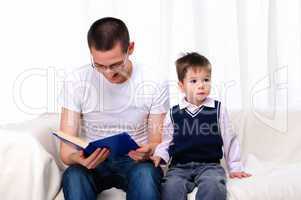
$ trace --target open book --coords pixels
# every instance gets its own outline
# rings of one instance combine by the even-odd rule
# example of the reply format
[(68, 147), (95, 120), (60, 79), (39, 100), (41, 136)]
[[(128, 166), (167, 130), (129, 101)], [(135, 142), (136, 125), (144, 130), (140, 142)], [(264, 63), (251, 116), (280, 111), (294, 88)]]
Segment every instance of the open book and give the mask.
[(139, 147), (135, 141), (125, 132), (116, 135), (90, 142), (90, 143), (78, 137), (67, 134), (61, 131), (52, 131), (52, 134), (63, 141), (64, 142), (70, 144), (76, 148), (80, 150), (83, 150), (86, 157), (93, 153), (97, 148), (106, 148), (110, 150), (110, 157), (112, 156), (113, 157), (120, 156), (128, 154), (128, 152), (132, 150), (136, 150)]

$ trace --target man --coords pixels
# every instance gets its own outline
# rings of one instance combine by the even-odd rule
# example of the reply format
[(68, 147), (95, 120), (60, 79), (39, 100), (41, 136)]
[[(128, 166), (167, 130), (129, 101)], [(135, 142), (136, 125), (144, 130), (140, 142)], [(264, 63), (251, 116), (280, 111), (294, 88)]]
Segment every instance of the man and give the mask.
[(93, 23), (88, 32), (88, 43), (91, 55), (91, 65), (82, 67), (74, 71), (65, 81), (59, 102), (62, 107), (60, 130), (68, 134), (77, 136), (81, 133), (89, 142), (123, 132), (128, 132), (140, 147), (135, 151), (131, 151), (128, 155), (112, 158), (108, 149), (98, 149), (88, 157), (84, 157), (83, 152), (77, 150), (65, 143), (61, 143), (61, 158), (65, 164), (69, 165), (63, 175), (63, 191), (66, 200), (71, 199), (97, 199), (97, 194), (112, 187), (120, 188), (125, 191), (129, 200), (143, 199), (148, 200), (160, 199), (160, 182), (162, 174), (161, 169), (153, 165), (150, 161), (150, 157), (153, 153), (156, 146), (161, 140), (161, 132), (164, 117), (169, 107), (167, 85), (163, 81), (149, 80), (152, 69), (148, 69), (130, 60), (134, 50), (134, 43), (130, 41), (129, 35), (126, 25), (119, 19), (107, 17), (98, 20)]

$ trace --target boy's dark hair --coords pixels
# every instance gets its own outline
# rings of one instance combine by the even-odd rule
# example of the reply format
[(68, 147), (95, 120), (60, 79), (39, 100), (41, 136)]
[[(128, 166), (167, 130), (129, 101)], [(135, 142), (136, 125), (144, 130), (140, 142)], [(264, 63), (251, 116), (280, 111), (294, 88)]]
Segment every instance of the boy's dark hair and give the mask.
[(110, 17), (106, 17), (98, 20), (93, 23), (90, 28), (87, 35), (88, 44), (89, 48), (93, 47), (97, 50), (104, 51), (110, 50), (119, 42), (122, 48), (122, 51), (125, 52), (127, 51), (129, 43), (129, 33), (127, 28), (125, 24), (122, 20), (115, 18)]
[(199, 54), (195, 52), (190, 52), (192, 53), (187, 53), (185, 54), (181, 57), (177, 59), (175, 63), (176, 64), (176, 68), (179, 82), (180, 81), (184, 81), (182, 80), (184, 79), (188, 69), (191, 68), (201, 68), (208, 70), (210, 74), (211, 72), (211, 65), (209, 61), (206, 57)]

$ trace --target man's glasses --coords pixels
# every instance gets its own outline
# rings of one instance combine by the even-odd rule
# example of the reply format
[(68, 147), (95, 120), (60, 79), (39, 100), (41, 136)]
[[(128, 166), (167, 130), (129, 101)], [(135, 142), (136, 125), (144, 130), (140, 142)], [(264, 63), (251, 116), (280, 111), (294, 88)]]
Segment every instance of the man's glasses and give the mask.
[(91, 60), (91, 64), (92, 68), (98, 71), (99, 72), (103, 72), (108, 70), (109, 68), (111, 71), (115, 71), (120, 69), (124, 67), (128, 59), (128, 51), (127, 51), (124, 58), (121, 62), (113, 64), (108, 66), (95, 64), (94, 60), (91, 54), (91, 58), (90, 56)]

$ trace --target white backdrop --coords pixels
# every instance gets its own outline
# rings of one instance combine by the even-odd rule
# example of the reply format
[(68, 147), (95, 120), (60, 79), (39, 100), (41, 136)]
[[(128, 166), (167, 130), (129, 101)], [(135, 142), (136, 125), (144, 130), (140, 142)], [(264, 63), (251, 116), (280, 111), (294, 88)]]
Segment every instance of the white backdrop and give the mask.
[(301, 0), (230, 0), (226, 1), (210, 0), (163, 0), (142, 1), (138, 0), (30, 0), (26, 0), (0, 1), (0, 22), (1, 26), (0, 39), (0, 63), (1, 85), (0, 124), (26, 120), (44, 112), (58, 112), (60, 108), (56, 104), (56, 100), (61, 84), (62, 79), (68, 71), (89, 62), (89, 53), (86, 41), (86, 34), (90, 25), (94, 20), (106, 16), (119, 17), (127, 23), (132, 40), (136, 43), (135, 58), (169, 75), (171, 82), (171, 104), (177, 103), (179, 96), (174, 83), (176, 79), (174, 62), (181, 52), (198, 51), (209, 58), (213, 66), (213, 77), (214, 85), (212, 96), (222, 99), (228, 108), (258, 111), (263, 108), (273, 110), (301, 109), (301, 67)]

